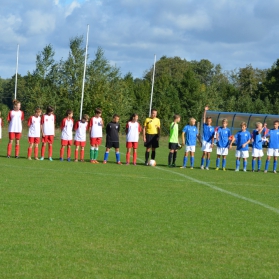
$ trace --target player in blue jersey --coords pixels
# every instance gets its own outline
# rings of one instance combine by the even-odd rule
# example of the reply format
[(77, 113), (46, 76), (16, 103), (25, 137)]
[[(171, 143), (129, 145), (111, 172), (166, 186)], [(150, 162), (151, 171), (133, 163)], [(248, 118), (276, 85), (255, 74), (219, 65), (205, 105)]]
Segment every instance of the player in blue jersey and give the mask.
[(206, 164), (205, 169), (208, 170), (209, 170), (210, 158), (214, 141), (214, 135), (215, 133), (214, 128), (215, 127), (211, 126), (212, 122), (212, 118), (210, 117), (206, 117), (206, 112), (209, 108), (207, 105), (204, 110), (203, 121), (203, 131), (202, 144), (202, 148), (203, 154), (201, 160), (201, 164), (200, 168), (203, 169), (204, 169), (204, 162), (206, 158)]
[(266, 135), (269, 141), (267, 153), (267, 158), (265, 166), (265, 171), (263, 172), (267, 173), (271, 156), (273, 156), (274, 159), (273, 164), (273, 172), (276, 173), (277, 165), (277, 158), (279, 155), (279, 128), (278, 130), (279, 125), (279, 121), (277, 120), (275, 121), (274, 122), (274, 129), (270, 129)]
[(222, 127), (219, 127), (216, 134), (217, 146), (217, 153), (216, 166), (216, 170), (219, 170), (220, 162), (220, 158), (222, 155), (222, 167), (223, 171), (225, 171), (226, 165), (226, 156), (228, 155), (228, 151), (230, 144), (231, 131), (228, 127), (227, 129), (228, 121), (227, 119), (223, 119), (222, 122)]
[(248, 152), (249, 147), (249, 143), (251, 139), (251, 135), (250, 134), (246, 129), (247, 129), (247, 125), (246, 122), (242, 122), (240, 126), (241, 126), (241, 131), (238, 132), (234, 137), (231, 142), (230, 147), (232, 146), (233, 142), (236, 142), (236, 151), (235, 155), (236, 159), (236, 167), (235, 171), (239, 171), (240, 163), (240, 159), (243, 158), (243, 171), (246, 172), (247, 168), (247, 159), (249, 156), (249, 150)]
[(252, 172), (256, 171), (255, 170), (256, 158), (258, 161), (258, 167), (257, 171), (260, 172), (261, 166), (261, 158), (264, 154), (263, 153), (262, 147), (263, 149), (262, 137), (262, 133), (263, 127), (262, 123), (258, 122), (256, 124), (256, 128), (252, 133)]
[(193, 169), (194, 165), (194, 156), (196, 144), (197, 137), (200, 142), (199, 133), (197, 127), (195, 126), (196, 120), (193, 118), (191, 118), (188, 125), (185, 126), (182, 131), (182, 144), (185, 145), (185, 153), (183, 161), (183, 166), (180, 168), (186, 168), (188, 159), (188, 154), (190, 151), (190, 168)]

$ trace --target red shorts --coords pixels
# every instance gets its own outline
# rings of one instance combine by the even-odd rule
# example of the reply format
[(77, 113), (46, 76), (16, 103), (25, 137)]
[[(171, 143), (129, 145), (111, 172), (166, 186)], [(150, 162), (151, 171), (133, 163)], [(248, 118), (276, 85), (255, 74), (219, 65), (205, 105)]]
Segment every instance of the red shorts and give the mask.
[(126, 148), (132, 148), (137, 149), (138, 147), (138, 142), (126, 142)]
[(78, 146), (85, 147), (86, 143), (86, 141), (76, 141), (75, 139), (74, 144), (76, 146)]
[(72, 140), (65, 140), (61, 139), (61, 145), (64, 146), (71, 146), (72, 144)]
[(38, 137), (29, 137), (28, 140), (29, 144), (34, 144), (32, 143), (39, 144), (40, 142), (40, 138)]
[(9, 132), (9, 140), (15, 140), (13, 139), (20, 140), (21, 136), (21, 133)]
[(47, 135), (43, 137), (42, 136), (42, 141), (43, 143), (47, 143), (52, 144), (54, 140), (54, 135)]
[(90, 144), (91, 146), (95, 145), (99, 146), (100, 144), (101, 146), (102, 138), (90, 138)]

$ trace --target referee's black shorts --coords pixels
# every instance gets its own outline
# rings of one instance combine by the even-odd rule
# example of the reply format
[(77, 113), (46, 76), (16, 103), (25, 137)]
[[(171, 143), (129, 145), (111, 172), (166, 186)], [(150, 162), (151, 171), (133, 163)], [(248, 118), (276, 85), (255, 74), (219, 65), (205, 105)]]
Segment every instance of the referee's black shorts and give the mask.
[(158, 134), (146, 134), (146, 142), (144, 144), (145, 147), (148, 148), (158, 148), (159, 146), (159, 138)]
[(117, 149), (118, 147), (119, 149), (119, 142), (106, 141), (106, 148), (107, 148), (111, 149), (112, 147)]

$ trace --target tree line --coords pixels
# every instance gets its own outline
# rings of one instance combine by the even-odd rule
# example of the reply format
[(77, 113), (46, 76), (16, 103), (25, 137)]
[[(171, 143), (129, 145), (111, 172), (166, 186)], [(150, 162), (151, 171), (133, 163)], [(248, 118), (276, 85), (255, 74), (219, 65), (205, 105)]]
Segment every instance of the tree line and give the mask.
[[(188, 61), (179, 57), (169, 57), (163, 56), (156, 64), (153, 105), (157, 110), (163, 126), (163, 132), (167, 133), (169, 124), (174, 114), (177, 113), (181, 115), (182, 125), (187, 123), (190, 117), (201, 118), (204, 106), (208, 105), (211, 110), (257, 113), (279, 114), (279, 59), (268, 69), (258, 69), (248, 65), (244, 68), (224, 72), (219, 64), (215, 65), (205, 58), (199, 61)], [(70, 39), (69, 45), (69, 53), (67, 58), (55, 61), (55, 50), (51, 44), (46, 45), (43, 50), (36, 55), (36, 66), (34, 72), (29, 72), (24, 76), (18, 75), (17, 99), (21, 101), (23, 110), (26, 116), (33, 115), (35, 108), (39, 107), (44, 110), (48, 105), (52, 105), (55, 109), (58, 124), (62, 120), (67, 109), (72, 109), (74, 113), (74, 118), (78, 119), (79, 115), (85, 53), (84, 39), (81, 35)], [(83, 112), (92, 116), (96, 107), (102, 108), (104, 121), (107, 123), (115, 112), (121, 116), (120, 123), (124, 124), (134, 112), (138, 114), (141, 122), (148, 116), (153, 70), (153, 66), (146, 70), (142, 78), (133, 78), (131, 72), (123, 75), (118, 67), (112, 66), (106, 58), (102, 48), (98, 48), (92, 60), (88, 59), (85, 81)], [(12, 106), (15, 84), (15, 75), (9, 79), (0, 79), (0, 109), (4, 118)]]

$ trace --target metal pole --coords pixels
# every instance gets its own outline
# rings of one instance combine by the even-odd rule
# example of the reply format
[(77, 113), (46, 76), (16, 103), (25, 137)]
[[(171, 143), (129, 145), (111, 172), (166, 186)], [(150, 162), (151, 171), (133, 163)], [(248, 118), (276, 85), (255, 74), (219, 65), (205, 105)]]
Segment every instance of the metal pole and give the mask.
[(86, 71), (87, 57), (88, 45), (89, 29), (89, 25), (87, 25), (87, 31), (86, 48), (85, 54), (84, 71), (83, 75), (82, 92), (81, 98), (80, 115), (80, 119), (82, 119), (83, 102), (84, 96), (84, 91), (85, 79)]
[(16, 99), (17, 95), (17, 82), (18, 68), (19, 53), (19, 45), (18, 43), (17, 50), (17, 54), (16, 63), (16, 67), (15, 82), (15, 90), (14, 99)]
[(156, 55), (155, 53), (154, 57), (154, 61), (153, 74), (152, 84), (151, 93), (150, 104), (149, 113), (149, 117), (151, 114), (152, 105), (153, 95), (154, 84), (155, 72), (156, 56)]

